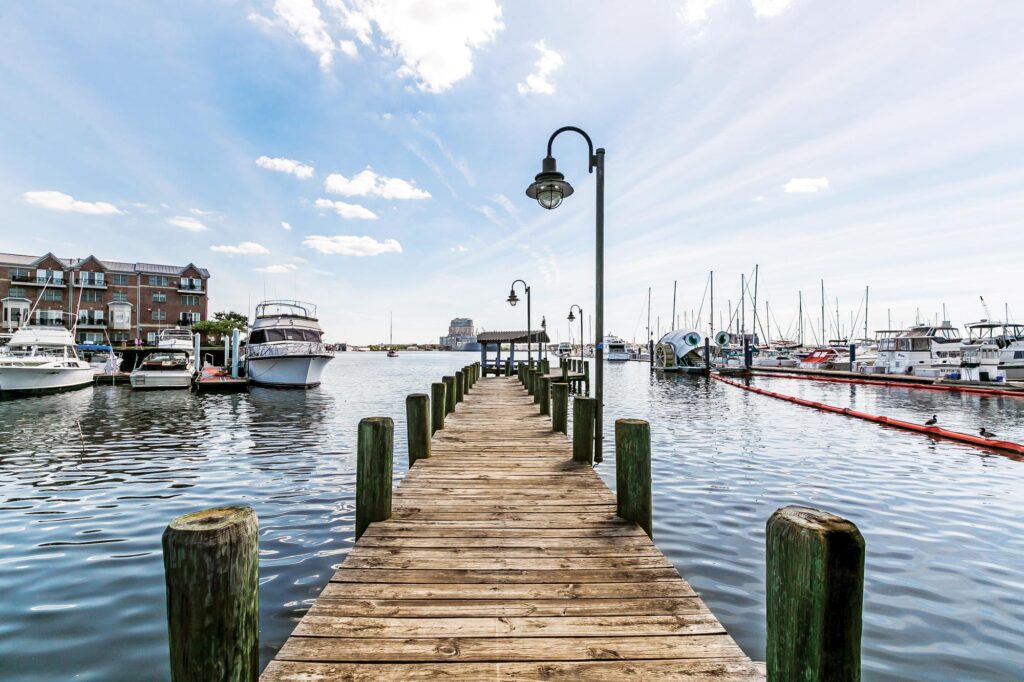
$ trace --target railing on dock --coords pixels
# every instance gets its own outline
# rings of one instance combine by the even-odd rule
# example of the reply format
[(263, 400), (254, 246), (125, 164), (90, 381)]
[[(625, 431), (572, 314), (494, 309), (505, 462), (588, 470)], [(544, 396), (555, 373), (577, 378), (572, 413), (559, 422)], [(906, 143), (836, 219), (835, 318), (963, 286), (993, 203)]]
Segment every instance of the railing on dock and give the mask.
[[(650, 430), (646, 421), (622, 419), (615, 423), (616, 489), (614, 495), (592, 469), (594, 399), (579, 395), (572, 400), (573, 438), (568, 440), (569, 383), (555, 382), (545, 366), (520, 376), (524, 387), (507, 377), (485, 380), (478, 362), (431, 385), (431, 394), (412, 394), (405, 400), (410, 471), (392, 491), (394, 421), (382, 416), (360, 421), (357, 446), (356, 545), (262, 676), (264, 680), (483, 678), (534, 679), (715, 678), (801, 680), (859, 680), (864, 543), (854, 524), (822, 511), (798, 507), (779, 509), (767, 524), (767, 668), (750, 660), (653, 543)], [(174, 520), (164, 535), (170, 645), (173, 680), (256, 680), (258, 639), (257, 522), (251, 508), (211, 509)]]

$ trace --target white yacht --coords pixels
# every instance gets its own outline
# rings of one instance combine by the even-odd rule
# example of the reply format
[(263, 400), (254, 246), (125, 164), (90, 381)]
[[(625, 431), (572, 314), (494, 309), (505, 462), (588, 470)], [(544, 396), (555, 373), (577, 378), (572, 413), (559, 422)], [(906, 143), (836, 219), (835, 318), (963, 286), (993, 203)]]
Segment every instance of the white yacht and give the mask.
[(182, 349), (171, 348), (156, 350), (145, 356), (140, 365), (133, 370), (130, 375), (130, 383), (132, 388), (141, 390), (162, 389), (187, 389), (191, 388), (196, 372), (189, 353)]
[(630, 353), (625, 341), (615, 336), (607, 336), (605, 339), (605, 360), (612, 362), (624, 362), (630, 360)]
[(556, 355), (559, 357), (567, 357), (571, 356), (572, 352), (572, 345), (568, 342), (560, 342), (557, 347)]
[(1003, 323), (1003, 333), (996, 341), (1000, 348), (999, 367), (1004, 373), (1007, 381), (1024, 381), (1024, 324), (1008, 323)]
[(73, 389), (92, 384), (93, 378), (93, 367), (78, 357), (72, 334), (63, 327), (42, 327), (29, 326), (16, 330), (6, 348), (6, 352), (0, 355), (0, 396), (23, 394), (47, 393)]
[(194, 333), (188, 329), (177, 327), (160, 330), (158, 338), (157, 347), (161, 349), (171, 349), (182, 350), (191, 356), (194, 352)]
[(283, 387), (314, 387), (320, 384), (323, 370), (334, 357), (325, 348), (322, 342), (322, 331), (319, 325), (314, 305), (296, 301), (264, 301), (256, 307), (255, 317), (251, 325), (245, 352), (246, 373), (252, 382), (261, 385)]
[[(691, 329), (683, 329), (667, 332), (655, 346), (654, 369), (669, 372), (702, 373), (706, 370), (704, 354), (704, 337), (699, 331)], [(714, 344), (711, 348), (713, 354), (717, 350)]]
[(962, 339), (960, 331), (945, 320), (941, 325), (916, 325), (894, 336), (880, 338), (874, 366), (876, 372), (892, 374), (912, 374), (920, 376), (940, 377), (960, 370)]

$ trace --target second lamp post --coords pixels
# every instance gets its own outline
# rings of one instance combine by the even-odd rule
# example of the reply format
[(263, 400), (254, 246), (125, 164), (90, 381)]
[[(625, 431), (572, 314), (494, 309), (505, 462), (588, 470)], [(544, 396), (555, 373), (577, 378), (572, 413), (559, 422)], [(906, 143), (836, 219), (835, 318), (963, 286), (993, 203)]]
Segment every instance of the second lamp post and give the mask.
[(507, 301), (513, 308), (519, 301), (515, 291), (515, 285), (520, 282), (523, 286), (527, 301), (527, 342), (528, 366), (532, 367), (532, 339), (531, 316), (531, 289), (523, 280), (517, 279), (512, 283)]

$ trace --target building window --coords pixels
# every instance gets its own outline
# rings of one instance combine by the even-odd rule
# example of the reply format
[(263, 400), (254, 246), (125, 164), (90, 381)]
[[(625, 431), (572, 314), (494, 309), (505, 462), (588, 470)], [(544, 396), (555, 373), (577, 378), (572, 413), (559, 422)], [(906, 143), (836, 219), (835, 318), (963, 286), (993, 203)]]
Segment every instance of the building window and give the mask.
[(188, 325), (201, 321), (201, 314), (196, 312), (182, 312), (180, 315), (179, 321), (181, 324)]
[(129, 275), (123, 274), (114, 274), (111, 276), (112, 284), (115, 285), (122, 286), (126, 286), (130, 284)]
[(110, 335), (111, 341), (114, 343), (124, 343), (129, 341), (129, 334), (125, 332), (115, 332)]
[(165, 276), (149, 275), (148, 281), (150, 286), (161, 286), (165, 287), (170, 286), (170, 279)]
[(181, 280), (179, 288), (185, 290), (202, 291), (202, 280), (199, 278), (181, 278)]
[(181, 305), (186, 306), (195, 306), (199, 305), (199, 296), (192, 294), (186, 295), (180, 295)]
[(162, 310), (151, 310), (151, 319), (154, 321), (166, 321), (166, 311)]
[(59, 290), (54, 290), (48, 289), (43, 292), (41, 300), (51, 302), (59, 302), (63, 300), (63, 293)]
[(8, 296), (11, 298), (26, 298), (26, 292), (25, 288), (16, 286), (11, 286), (9, 289)]
[(156, 345), (158, 338), (158, 332), (148, 332), (147, 335), (147, 345), (151, 346)]
[(101, 272), (93, 272), (83, 271), (79, 273), (78, 281), (80, 285), (84, 285), (103, 286), (105, 283), (105, 275)]
[(157, 291), (153, 293), (152, 298), (153, 303), (166, 303), (167, 299), (166, 292), (161, 291)]
[(95, 290), (86, 290), (82, 292), (82, 296), (81, 300), (84, 302), (96, 303), (102, 301), (102, 292)]
[(36, 279), (31, 275), (31, 270), (23, 268), (9, 268), (9, 276), (12, 281), (27, 281)]
[(120, 292), (118, 291), (113, 293), (113, 302), (128, 302), (128, 292)]

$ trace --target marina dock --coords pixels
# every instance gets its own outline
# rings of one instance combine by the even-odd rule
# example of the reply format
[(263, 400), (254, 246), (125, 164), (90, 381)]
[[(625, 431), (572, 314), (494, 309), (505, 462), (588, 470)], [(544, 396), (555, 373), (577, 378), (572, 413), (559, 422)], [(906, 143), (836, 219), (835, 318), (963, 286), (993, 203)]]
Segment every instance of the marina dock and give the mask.
[(334, 576), (261, 677), (263, 681), (351, 679), (619, 679), (626, 677), (669, 679), (764, 679), (764, 666), (751, 661), (638, 524), (616, 516), (616, 497), (587, 462), (573, 462), (573, 444), (540, 412), (534, 400), (516, 379), (501, 377), (477, 382), (430, 440), (430, 457), (416, 461), (394, 492), (390, 519), (370, 524)]

